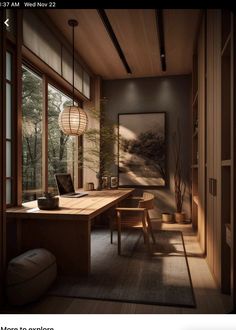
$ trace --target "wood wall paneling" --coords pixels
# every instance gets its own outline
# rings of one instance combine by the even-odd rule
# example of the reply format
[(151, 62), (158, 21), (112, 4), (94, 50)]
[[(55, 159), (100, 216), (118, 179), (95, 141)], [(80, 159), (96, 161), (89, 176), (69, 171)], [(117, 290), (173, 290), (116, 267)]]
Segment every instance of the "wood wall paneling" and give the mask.
[(214, 273), (216, 278), (219, 285), (221, 285), (221, 262), (222, 258), (221, 253), (221, 243), (222, 245), (221, 236), (221, 193), (222, 195), (221, 186), (221, 10), (214, 10), (214, 29), (213, 33), (214, 47), (214, 101), (214, 122), (211, 124), (214, 125), (213, 132), (214, 146), (213, 144), (214, 152), (214, 161), (213, 165), (214, 177), (213, 175), (215, 187), (212, 188), (217, 190), (213, 191), (214, 207), (214, 250)]
[(205, 20), (203, 16), (200, 30), (198, 44), (198, 202), (198, 235), (201, 248), (204, 254), (206, 250), (205, 243), (205, 173), (206, 169), (205, 164), (206, 160), (205, 159), (205, 73)]
[[(232, 14), (226, 13), (220, 10), (207, 10), (207, 42), (206, 57), (207, 73), (206, 96), (206, 137), (207, 147), (206, 159), (207, 168), (206, 185), (206, 200), (207, 204), (205, 210), (207, 216), (206, 220), (207, 256), (207, 260), (212, 273), (219, 287), (225, 293), (234, 293), (234, 280), (235, 276), (234, 267), (234, 253), (227, 243), (226, 238), (226, 226), (234, 226), (234, 212), (233, 205), (234, 201), (233, 172), (233, 141), (234, 136), (233, 113), (234, 106), (233, 91), (234, 82), (233, 69), (233, 39)], [(234, 236), (231, 230), (231, 242), (234, 242)], [(235, 299), (234, 294), (231, 298)], [(231, 277), (231, 286), (230, 283), (230, 275)]]
[(226, 10), (222, 10), (221, 29), (221, 79), (222, 83), (221, 86), (221, 166), (221, 183), (222, 187), (221, 202), (221, 238), (222, 242), (221, 246), (222, 260), (222, 271), (221, 284), (222, 292), (226, 293), (230, 293), (230, 274), (231, 262), (230, 258), (231, 250), (226, 241), (226, 224), (230, 230), (231, 220), (232, 197), (231, 192), (231, 145), (232, 147), (231, 138), (232, 129), (231, 126), (231, 99), (232, 95), (231, 86), (231, 78), (232, 74), (231, 71), (232, 67), (231, 62), (232, 62), (231, 53), (232, 49), (231, 26), (231, 21), (230, 12)]
[(207, 123), (206, 127), (207, 131), (207, 192), (207, 260), (211, 270), (214, 274), (214, 229), (215, 225), (214, 218), (215, 214), (214, 203), (214, 199), (211, 193), (211, 181), (214, 176), (214, 133), (213, 135), (214, 127), (213, 123), (215, 118), (214, 109), (214, 46), (213, 42), (214, 30), (214, 10), (208, 10), (207, 13), (207, 63), (207, 101), (206, 105), (207, 115)]
[(198, 159), (197, 155), (198, 151), (198, 130), (197, 126), (198, 116), (198, 54), (196, 49), (193, 55), (192, 82), (192, 138), (192, 204), (191, 213), (193, 230), (197, 231), (198, 221), (198, 215), (197, 217), (198, 209)]

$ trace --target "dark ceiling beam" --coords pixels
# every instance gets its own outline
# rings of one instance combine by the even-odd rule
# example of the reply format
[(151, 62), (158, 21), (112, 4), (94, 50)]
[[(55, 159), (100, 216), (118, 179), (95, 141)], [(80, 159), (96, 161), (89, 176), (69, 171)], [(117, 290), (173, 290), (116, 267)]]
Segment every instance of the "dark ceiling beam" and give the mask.
[(106, 14), (104, 9), (97, 9), (98, 12), (105, 27), (115, 47), (122, 62), (128, 74), (132, 74), (132, 72), (128, 64), (124, 54), (119, 43), (113, 30), (109, 20)]
[(164, 32), (163, 15), (163, 10), (161, 9), (156, 9), (156, 20), (157, 32), (159, 40), (160, 52), (160, 59), (161, 63), (162, 71), (166, 71), (166, 58), (165, 47)]

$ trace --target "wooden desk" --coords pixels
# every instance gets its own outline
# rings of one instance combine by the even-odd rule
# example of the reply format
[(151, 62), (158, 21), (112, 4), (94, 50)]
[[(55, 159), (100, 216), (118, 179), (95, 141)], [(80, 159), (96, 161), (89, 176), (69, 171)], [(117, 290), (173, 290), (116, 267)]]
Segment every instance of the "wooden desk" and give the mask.
[(49, 250), (56, 256), (59, 273), (66, 275), (89, 274), (91, 266), (91, 241), (90, 243), (91, 220), (108, 209), (115, 206), (121, 201), (131, 195), (134, 189), (121, 189), (117, 190), (111, 190), (95, 191), (89, 192), (89, 195), (79, 198), (60, 198), (59, 204), (60, 208), (57, 210), (46, 211), (37, 209), (37, 201), (24, 203), (22, 207), (11, 208), (7, 210), (7, 218), (12, 218), (17, 220), (18, 232), (18, 240), (20, 252), (33, 248), (44, 248)]

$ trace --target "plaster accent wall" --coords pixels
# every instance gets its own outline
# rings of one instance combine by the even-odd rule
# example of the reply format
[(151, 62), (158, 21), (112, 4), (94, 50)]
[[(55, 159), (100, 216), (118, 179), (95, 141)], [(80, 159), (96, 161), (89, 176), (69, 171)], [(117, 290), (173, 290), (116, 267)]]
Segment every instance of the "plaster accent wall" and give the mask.
[[(158, 77), (132, 79), (112, 80), (104, 80), (102, 83), (102, 96), (108, 99), (105, 105), (105, 109), (107, 120), (117, 125), (119, 113), (156, 112), (166, 112), (166, 138), (167, 148), (166, 152), (167, 162), (167, 187), (152, 190), (156, 197), (156, 205), (155, 216), (160, 217), (162, 212), (175, 212), (174, 187), (174, 183), (173, 179), (174, 173), (174, 167), (172, 145), (173, 138), (172, 137), (176, 129), (177, 123), (177, 119), (179, 119), (182, 137), (182, 151), (181, 155), (183, 167), (183, 174), (188, 183), (191, 173), (191, 75), (184, 75), (180, 76)], [(183, 208), (189, 218), (190, 216), (190, 202), (188, 184), (186, 191)], [(114, 175), (117, 175), (118, 171), (117, 165), (113, 167)]]

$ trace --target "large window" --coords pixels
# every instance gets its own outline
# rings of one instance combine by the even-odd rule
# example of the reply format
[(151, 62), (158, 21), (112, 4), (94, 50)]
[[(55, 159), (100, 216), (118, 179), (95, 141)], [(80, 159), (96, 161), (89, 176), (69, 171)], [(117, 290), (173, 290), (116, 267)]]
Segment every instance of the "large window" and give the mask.
[[(23, 142), (22, 159), (22, 171), (23, 201), (33, 200), (42, 195), (44, 187), (54, 194), (58, 194), (55, 182), (54, 173), (70, 173), (74, 179), (75, 186), (77, 186), (78, 175), (78, 139), (64, 134), (59, 128), (58, 121), (58, 117), (60, 113), (66, 105), (72, 105), (72, 99), (67, 96), (50, 84), (46, 85), (47, 93), (42, 92), (44, 84), (42, 78), (23, 65), (23, 75), (22, 114), (23, 118), (22, 123)], [(44, 108), (47, 104), (47, 109)]]
[(58, 117), (64, 106), (68, 105), (72, 105), (72, 99), (66, 96), (61, 92), (52, 86), (48, 84), (48, 190), (54, 193), (57, 193), (54, 176), (55, 173), (71, 173), (72, 177), (75, 177), (74, 173), (75, 163), (76, 141), (75, 137), (68, 136), (63, 133), (59, 128), (58, 121)]
[(22, 160), (22, 169), (23, 201), (31, 200), (35, 199), (42, 194), (42, 132), (43, 100), (43, 87), (42, 78), (37, 75), (26, 67), (22, 67), (22, 114), (23, 118), (22, 123), (22, 135), (23, 139)]

